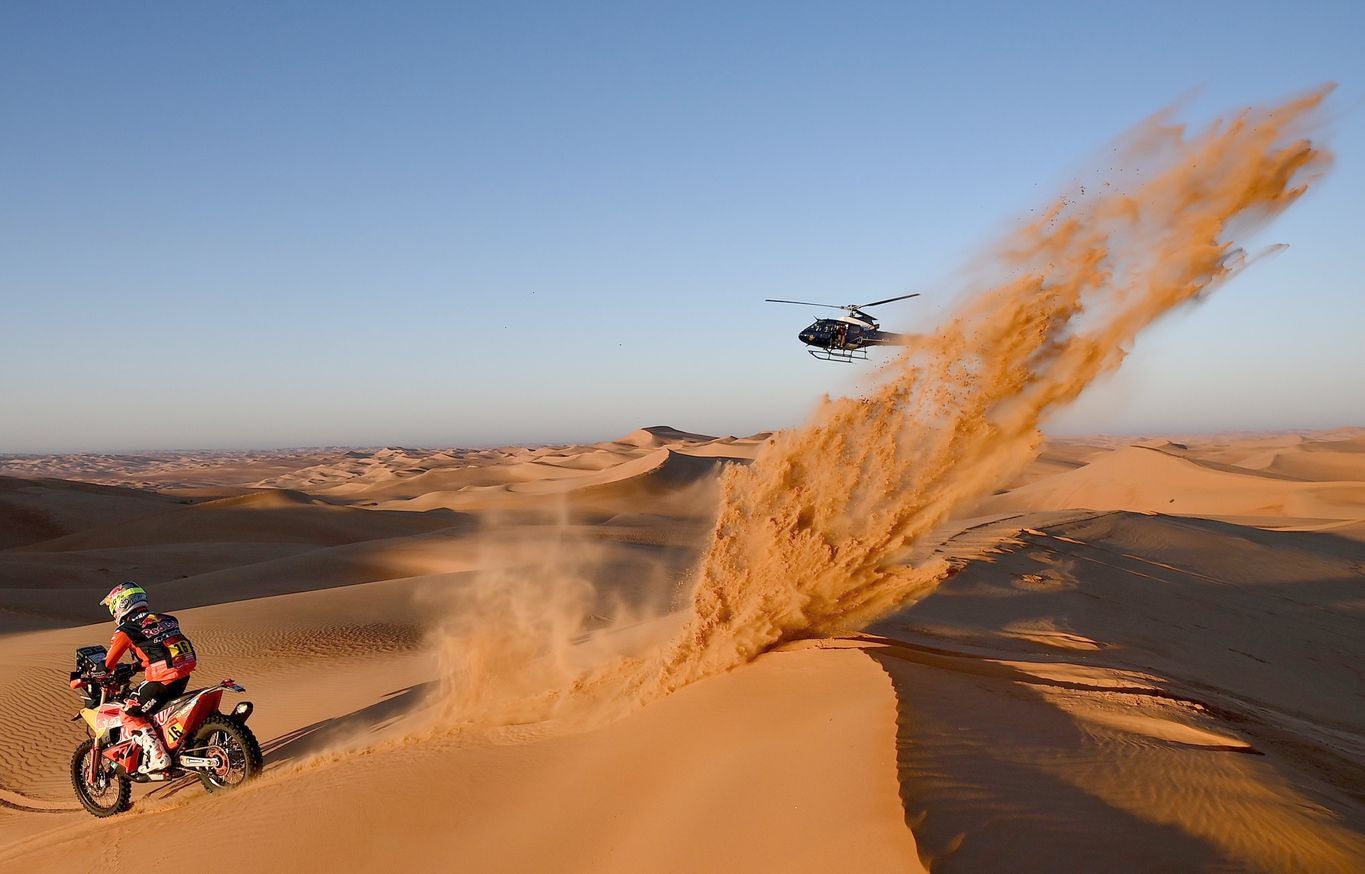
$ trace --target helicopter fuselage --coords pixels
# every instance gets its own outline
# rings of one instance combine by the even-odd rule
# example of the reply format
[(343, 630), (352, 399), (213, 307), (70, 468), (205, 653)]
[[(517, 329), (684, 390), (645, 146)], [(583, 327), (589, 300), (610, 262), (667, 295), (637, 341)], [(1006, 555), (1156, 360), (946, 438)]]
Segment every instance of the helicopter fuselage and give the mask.
[(898, 335), (880, 331), (874, 322), (870, 324), (854, 318), (828, 318), (817, 320), (799, 333), (798, 339), (807, 346), (830, 350), (855, 350), (871, 346), (884, 345), (891, 345), (897, 342)]
[(766, 302), (807, 306), (825, 307), (842, 310), (847, 314), (841, 317), (818, 319), (798, 334), (798, 338), (806, 347), (811, 356), (824, 361), (848, 362), (868, 359), (867, 348), (873, 346), (902, 344), (905, 340), (904, 335), (880, 331), (878, 322), (864, 310), (865, 308), (917, 297), (918, 292), (862, 304), (836, 305), (784, 299), (766, 299)]

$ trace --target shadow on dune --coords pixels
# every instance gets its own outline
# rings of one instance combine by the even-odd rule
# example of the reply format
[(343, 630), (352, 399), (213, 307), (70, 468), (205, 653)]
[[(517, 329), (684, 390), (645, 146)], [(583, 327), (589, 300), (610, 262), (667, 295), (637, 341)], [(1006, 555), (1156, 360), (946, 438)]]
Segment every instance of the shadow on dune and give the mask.
[(952, 673), (913, 663), (884, 649), (868, 652), (890, 677), (897, 700), (897, 768), (906, 824), (913, 831), (923, 861), (936, 872), (1015, 872), (1023, 870), (1086, 870), (1103, 871), (1210, 870), (1224, 860), (1214, 847), (1177, 827), (1141, 819), (1062, 779), (1060, 765), (1071, 766), (1070, 759), (1085, 755), (1083, 731), (1071, 718), (1003, 679)]
[[(1358, 853), (1325, 825), (1327, 821), (1360, 830), (1365, 740), (1359, 666), (1365, 659), (1365, 618), (1359, 605), (1365, 545), (1327, 533), (1270, 531), (1213, 520), (1118, 512), (1036, 516), (1015, 542), (987, 560), (971, 562), (924, 601), (870, 626), (868, 639), (886, 647), (868, 652), (890, 676), (897, 696), (899, 777), (906, 818), (934, 871), (1095, 870), (1203, 870), (1258, 860), (1274, 870), (1299, 851), (1323, 864)], [(1234, 755), (1252, 750), (1184, 744), (1121, 732), (1104, 740), (1051, 700), (1059, 694), (1121, 718), (1140, 714), (1132, 689), (1036, 679), (1010, 662), (1073, 664), (1082, 671), (1137, 671), (1159, 689), (1142, 697), (1185, 705), (1253, 743), (1260, 756)], [(1266, 837), (1270, 826), (1285, 828), (1276, 838)], [(1318, 820), (1304, 811), (1331, 811)]]
[[(109, 619), (98, 602), (119, 579), (137, 579), (165, 609), (177, 610), (425, 573), (429, 563), (424, 557), (446, 545), (470, 539), (478, 533), (481, 523), (474, 516), (441, 509), (422, 513), (336, 508), (318, 503), (280, 513), (251, 506), (218, 508), (200, 530), (173, 532), (173, 517), (199, 510), (209, 505), (197, 505), (127, 523), (144, 528), (122, 544), (117, 525), (20, 548), (0, 549), (0, 599), (15, 618), (0, 617), (0, 632), (23, 619), (25, 629), (91, 624)], [(89, 536), (91, 545), (74, 541), (78, 536)], [(102, 545), (93, 541), (106, 534), (109, 540)]]
[[(973, 561), (926, 599), (869, 627), (869, 631), (895, 638), (950, 640), (952, 648), (975, 647), (998, 657), (1024, 653), (1059, 655), (1090, 664), (1156, 673), (1178, 683), (1192, 696), (1243, 711), (1249, 705), (1359, 735), (1364, 728), (1365, 699), (1357, 666), (1365, 661), (1365, 614), (1358, 607), (1365, 561), (1365, 544), (1326, 533), (1277, 532), (1209, 520), (1110, 511), (1037, 526), (988, 561)], [(1091, 643), (1084, 649), (1062, 649), (1042, 641), (1067, 637)]]
[(383, 700), (343, 716), (318, 721), (267, 741), (262, 745), (266, 767), (269, 768), (325, 751), (332, 747), (359, 740), (383, 729), (407, 712), (420, 705), (431, 693), (435, 684), (428, 682), (396, 690)]

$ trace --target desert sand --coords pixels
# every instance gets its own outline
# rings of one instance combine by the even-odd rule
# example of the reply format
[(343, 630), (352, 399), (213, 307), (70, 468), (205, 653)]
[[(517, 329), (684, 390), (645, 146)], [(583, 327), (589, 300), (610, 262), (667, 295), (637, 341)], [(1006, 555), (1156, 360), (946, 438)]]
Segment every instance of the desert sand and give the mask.
[[(769, 435), (735, 440), (651, 427), (603, 444), (471, 450), (398, 448), (259, 454), (8, 458), (0, 469), (0, 868), (17, 871), (96, 871), (140, 863), (150, 841), (178, 841), (249, 870), (697, 871), (1360, 870), (1365, 862), (1365, 432), (1052, 441), (1017, 480), (941, 528), (932, 549), (959, 569), (930, 596), (857, 632), (789, 641), (741, 666), (646, 703), (620, 702), (600, 721), (467, 721), (438, 702), (452, 613), (492, 627), (508, 617), (452, 596), (498, 575), (531, 584), (549, 557), (583, 566), (601, 614), (632, 612), (636, 630), (670, 622), (684, 580), (710, 535), (724, 466), (750, 464)], [(136, 789), (134, 810), (104, 822), (79, 811), (66, 778), (70, 751), (82, 736), (65, 678), (74, 647), (108, 639), (98, 602), (113, 581), (140, 580), (160, 608), (176, 612), (201, 653), (200, 678), (235, 677), (247, 687), (268, 767), (260, 780), (236, 792), (209, 798), (193, 780)]]
[[(1114, 147), (1146, 171), (1131, 180), (1062, 196), (972, 264), (981, 280), (940, 325), (907, 338), (858, 396), (823, 399), (802, 427), (737, 439), (651, 426), (604, 443), (492, 449), (406, 448), (5, 458), (0, 485), (0, 868), (27, 871), (102, 871), (147, 863), (147, 849), (181, 838), (192, 852), (251, 870), (692, 871), (1365, 871), (1365, 430), (1043, 441), (1041, 426), (1122, 362), (1140, 333), (1158, 318), (1199, 301), (1263, 255), (1239, 242), (1295, 203), (1332, 163), (1315, 137), (1326, 86), (1276, 106), (1250, 109), (1197, 131), (1151, 118)], [(267, 767), (254, 783), (210, 799), (191, 780), (138, 791), (132, 812), (97, 822), (76, 808), (67, 785), (68, 753), (81, 738), (65, 677), (74, 647), (108, 639), (97, 602), (115, 581), (143, 582), (158, 608), (177, 612), (200, 654), (199, 678), (234, 677), (248, 686)]]

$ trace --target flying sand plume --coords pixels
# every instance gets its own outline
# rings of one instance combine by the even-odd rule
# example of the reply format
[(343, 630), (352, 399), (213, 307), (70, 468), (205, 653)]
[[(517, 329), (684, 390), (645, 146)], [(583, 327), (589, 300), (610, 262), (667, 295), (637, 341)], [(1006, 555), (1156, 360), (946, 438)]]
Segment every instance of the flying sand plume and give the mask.
[[(571, 678), (557, 671), (544, 699), (562, 702), (572, 694), (644, 701), (739, 665), (786, 641), (850, 631), (930, 593), (950, 570), (942, 558), (907, 567), (897, 560), (955, 512), (969, 507), (1022, 469), (1040, 450), (1040, 423), (1122, 362), (1136, 334), (1164, 313), (1193, 301), (1246, 266), (1248, 259), (1235, 241), (1284, 211), (1330, 163), (1329, 155), (1307, 138), (1329, 86), (1282, 105), (1245, 110), (1194, 135), (1158, 116), (1123, 139), (1124, 162), (1140, 169), (1144, 182), (1057, 201), (1040, 219), (1007, 238), (991, 262), (1000, 281), (973, 293), (944, 328), (912, 340), (881, 385), (862, 398), (825, 399), (807, 425), (779, 434), (751, 466), (726, 471), (720, 512), (710, 544), (695, 572), (690, 609), (677, 636), (648, 655), (602, 663)], [(466, 683), (497, 683), (497, 676), (465, 673)]]
[(1130, 134), (1127, 150), (1148, 169), (1148, 180), (1133, 189), (1055, 203), (1041, 218), (1008, 240), (998, 257), (1001, 267), (1018, 271), (1017, 277), (975, 296), (937, 333), (917, 338), (889, 379), (867, 397), (826, 400), (805, 427), (780, 434), (752, 466), (727, 472), (721, 514), (697, 576), (690, 620), (661, 667), (657, 682), (663, 691), (733, 667), (786, 640), (850, 631), (930, 593), (949, 570), (942, 559), (907, 568), (890, 563), (952, 514), (988, 494), (1036, 457), (1042, 438), (1037, 428), (1049, 414), (1074, 400), (1094, 379), (1119, 367), (1134, 336), (1155, 319), (1237, 273), (1247, 261), (1231, 239), (1278, 215), (1305, 191), (1308, 176), (1327, 167), (1328, 155), (1304, 137), (1311, 115), (1330, 89), (1323, 88), (1279, 107), (1248, 110), (1187, 139), (1184, 129), (1157, 119)]

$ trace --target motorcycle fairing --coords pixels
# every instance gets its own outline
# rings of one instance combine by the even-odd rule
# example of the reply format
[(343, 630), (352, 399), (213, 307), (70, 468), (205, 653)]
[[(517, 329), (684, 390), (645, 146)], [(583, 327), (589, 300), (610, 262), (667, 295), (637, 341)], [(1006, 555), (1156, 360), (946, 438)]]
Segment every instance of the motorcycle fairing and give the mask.
[(86, 708), (81, 710), (80, 714), (90, 727), (92, 735), (102, 743), (109, 743), (112, 730), (121, 729), (121, 708), (116, 704), (105, 704), (97, 708)]

